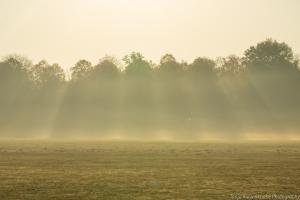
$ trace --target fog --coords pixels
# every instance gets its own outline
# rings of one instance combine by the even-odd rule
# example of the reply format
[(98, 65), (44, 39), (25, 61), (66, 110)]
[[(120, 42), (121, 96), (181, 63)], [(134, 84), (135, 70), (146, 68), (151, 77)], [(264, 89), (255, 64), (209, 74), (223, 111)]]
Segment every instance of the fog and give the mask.
[[(298, 61), (294, 55), (292, 50), (286, 43), (268, 39), (245, 50), (242, 57), (231, 55), (227, 57), (214, 59), (199, 57), (190, 63), (176, 61), (175, 57), (170, 54), (163, 55), (159, 64), (153, 63), (139, 53), (133, 52), (124, 57), (123, 61), (118, 61), (111, 57), (103, 57), (95, 66), (86, 60), (80, 60), (70, 68), (70, 78), (58, 64), (50, 64), (44, 60), (34, 64), (27, 58), (16, 55), (5, 56), (0, 63), (0, 138), (50, 138), (55, 139), (64, 138), (101, 139), (174, 140), (231, 140), (244, 139), (251, 140), (262, 139), (293, 140), (298, 139), (300, 127), (300, 75)], [(125, 67), (121, 69), (122, 62)]]

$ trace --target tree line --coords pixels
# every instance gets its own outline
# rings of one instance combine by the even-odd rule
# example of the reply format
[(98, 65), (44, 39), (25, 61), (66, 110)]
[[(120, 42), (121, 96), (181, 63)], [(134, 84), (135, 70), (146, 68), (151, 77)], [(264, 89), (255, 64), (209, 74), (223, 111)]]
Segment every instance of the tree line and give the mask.
[(0, 136), (26, 136), (34, 134), (50, 133), (53, 137), (68, 136), (104, 136), (115, 133), (145, 137), (151, 137), (160, 132), (168, 132), (174, 137), (188, 138), (206, 134), (220, 133), (226, 135), (239, 135), (243, 133), (261, 133), (269, 132), (281, 134), (288, 133), (297, 133), (300, 129), (300, 74), (298, 60), (289, 46), (284, 42), (268, 39), (246, 50), (242, 57), (232, 55), (214, 60), (206, 57), (199, 57), (190, 63), (177, 61), (173, 55), (169, 54), (162, 56), (159, 64), (155, 64), (143, 57), (140, 53), (134, 52), (124, 57), (125, 68), (121, 70), (117, 60), (111, 57), (104, 57), (95, 65), (86, 60), (79, 60), (70, 70), (71, 76), (68, 80), (64, 71), (58, 64), (50, 64), (44, 60), (34, 64), (27, 58), (15, 55), (5, 57), (0, 63)]

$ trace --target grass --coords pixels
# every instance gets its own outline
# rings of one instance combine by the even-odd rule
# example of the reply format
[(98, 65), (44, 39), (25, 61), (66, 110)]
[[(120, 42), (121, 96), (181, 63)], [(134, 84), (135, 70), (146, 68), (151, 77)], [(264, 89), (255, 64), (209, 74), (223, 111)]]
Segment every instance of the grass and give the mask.
[(185, 199), (189, 200), (198, 199), (232, 199), (230, 194), (300, 194), (300, 145), (296, 143), (281, 144), (269, 143), (209, 143), (125, 142), (72, 142), (28, 141), (0, 141), (0, 200), (92, 200), (120, 200), (124, 199), (133, 200)]

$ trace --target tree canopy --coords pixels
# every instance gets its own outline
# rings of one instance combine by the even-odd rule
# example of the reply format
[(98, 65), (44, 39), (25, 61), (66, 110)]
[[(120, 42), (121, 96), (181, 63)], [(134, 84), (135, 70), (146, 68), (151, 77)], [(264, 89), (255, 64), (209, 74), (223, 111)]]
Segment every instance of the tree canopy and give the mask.
[(0, 64), (0, 134), (13, 133), (21, 135), (25, 132), (32, 133), (37, 133), (51, 130), (55, 136), (72, 134), (94, 134), (102, 136), (107, 132), (124, 132), (137, 135), (149, 132), (154, 133), (163, 131), (172, 133), (172, 137), (196, 137), (204, 133), (219, 133), (233, 135), (240, 133), (255, 132), (300, 132), (300, 75), (298, 61), (290, 47), (285, 43), (268, 39), (246, 49), (242, 58), (234, 55), (216, 59), (200, 57), (189, 63), (183, 62), (178, 62), (172, 54), (164, 54), (159, 63), (155, 64), (148, 60), (140, 53), (134, 52), (124, 57), (123, 62), (125, 66), (123, 70), (115, 58), (106, 56), (94, 65), (89, 61), (82, 59), (70, 68), (71, 77), (67, 80), (64, 69), (57, 64), (50, 64), (44, 60), (34, 64), (28, 59), (22, 56), (14, 55), (4, 57)]

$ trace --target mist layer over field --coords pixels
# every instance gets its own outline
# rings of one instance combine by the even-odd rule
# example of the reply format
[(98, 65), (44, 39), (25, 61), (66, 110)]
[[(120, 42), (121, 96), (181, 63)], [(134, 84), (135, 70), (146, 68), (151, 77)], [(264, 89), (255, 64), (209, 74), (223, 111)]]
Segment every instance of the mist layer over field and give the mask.
[(92, 138), (137, 139), (193, 140), (206, 138), (223, 139), (246, 139), (273, 138), (298, 139), (300, 127), (300, 74), (297, 60), (288, 44), (269, 39), (247, 49), (242, 57), (232, 55), (224, 58), (212, 59), (204, 57), (197, 58), (191, 63), (179, 62), (170, 53), (162, 56), (160, 63), (155, 64), (145, 58), (139, 53), (134, 52), (124, 57), (123, 64), (112, 57), (106, 57), (102, 59), (95, 65), (86, 60), (79, 60), (70, 70), (70, 76), (66, 75), (63, 69), (57, 64), (50, 64), (44, 60), (36, 64), (21, 56), (7, 56), (0, 62), (0, 137)]

